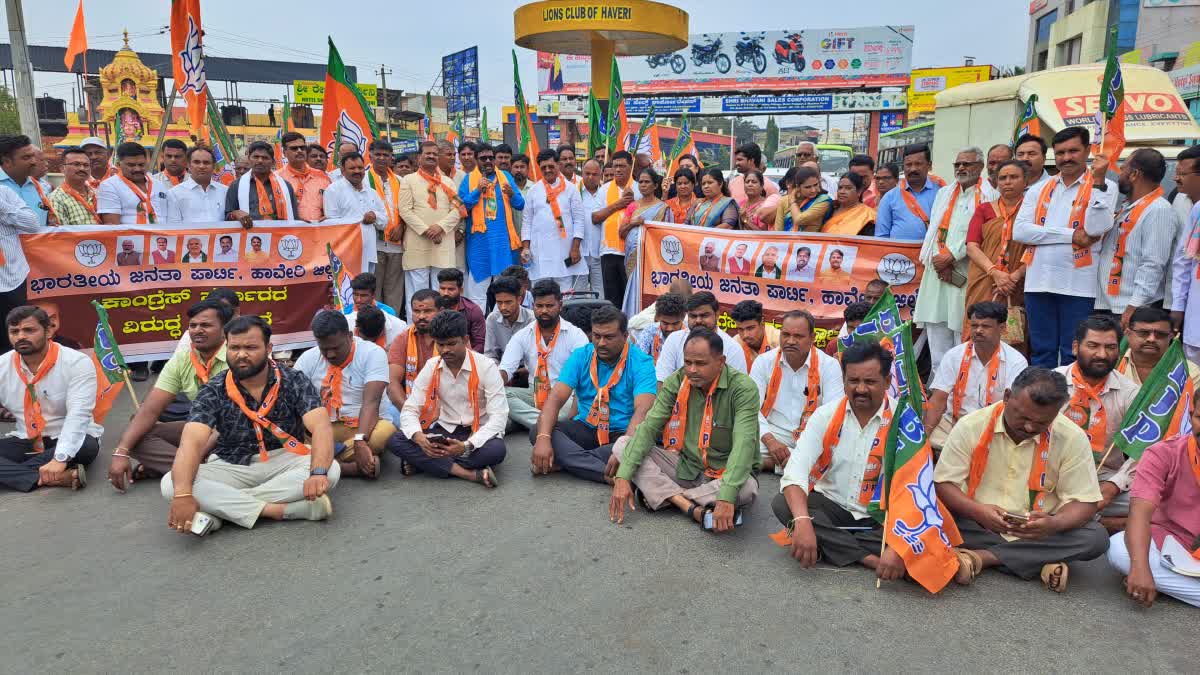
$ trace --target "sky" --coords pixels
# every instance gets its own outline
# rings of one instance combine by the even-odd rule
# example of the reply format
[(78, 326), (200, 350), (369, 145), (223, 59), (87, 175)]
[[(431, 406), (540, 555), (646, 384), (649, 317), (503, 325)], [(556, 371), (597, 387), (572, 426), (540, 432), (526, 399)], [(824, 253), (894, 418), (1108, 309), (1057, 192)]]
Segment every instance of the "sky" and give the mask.
[[(369, 14), (353, 15), (326, 0), (287, 0), (283, 2), (240, 2), (233, 0), (202, 0), (207, 55), (326, 63), (328, 26), (338, 25), (332, 37), (347, 64), (357, 66), (359, 82), (380, 83), (375, 71), (384, 63), (393, 72), (387, 77), (389, 88), (423, 92), (437, 81), (443, 55), (479, 45), (481, 102), (490, 109), (494, 125), (502, 106), (512, 104), (513, 83), (510, 51), (514, 48), (512, 12), (525, 2), (498, 0), (458, 0), (452, 3), (356, 3), (358, 8), (373, 7)], [(778, 0), (671, 2), (689, 12), (691, 33), (797, 29), (821, 29), (911, 23), (916, 26), (913, 67), (962, 65), (964, 56), (974, 56), (977, 64), (1008, 65), (1024, 64), (1028, 29), (1028, 1), (1020, 0), (952, 2), (944, 0), (856, 0), (852, 3), (785, 3)], [(90, 48), (115, 50), (121, 46), (121, 30), (128, 29), (134, 51), (168, 52), (169, 1), (131, 3), (127, 0), (84, 0)], [(65, 46), (77, 0), (23, 0), (29, 44)], [(74, 77), (61, 74), (35, 73), (35, 94), (66, 98), (69, 107)], [(531, 103), (537, 99), (535, 52), (517, 48), (525, 96)], [(241, 85), (241, 96), (249, 98), (283, 98), (284, 86)], [(794, 21), (772, 19), (787, 6), (802, 7)], [(439, 10), (414, 21), (412, 16), (427, 7)], [(215, 82), (211, 87), (218, 97), (224, 96), (224, 85)], [(134, 7), (158, 6), (156, 12), (130, 11)], [(7, 17), (3, 16), (4, 40), (8, 41)], [(252, 111), (266, 108), (263, 104), (247, 105)], [(347, 28), (354, 22), (362, 24), (358, 29)]]

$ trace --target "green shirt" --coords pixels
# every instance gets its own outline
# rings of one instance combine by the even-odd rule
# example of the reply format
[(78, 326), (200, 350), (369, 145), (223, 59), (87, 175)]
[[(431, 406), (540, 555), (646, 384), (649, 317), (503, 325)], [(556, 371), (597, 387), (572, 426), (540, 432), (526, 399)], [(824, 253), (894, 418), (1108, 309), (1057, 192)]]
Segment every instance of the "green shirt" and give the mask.
[[(725, 468), (717, 500), (734, 503), (742, 486), (759, 467), (760, 461), (758, 413), (760, 402), (757, 384), (747, 375), (725, 365), (721, 373), (714, 396), (712, 440), (707, 454), (709, 467), (715, 469)], [(685, 375), (682, 369), (664, 381), (653, 406), (625, 449), (617, 477), (631, 480), (646, 455), (660, 437), (671, 415)], [(692, 481), (703, 475), (704, 465), (698, 449), (698, 439), (704, 415), (705, 392), (693, 387), (690, 393), (683, 448), (675, 476), (681, 480)]]
[[(181, 392), (190, 400), (194, 400), (202, 383), (197, 375), (190, 357), (191, 350), (175, 353), (164, 366), (154, 386), (173, 395), (177, 395)], [(227, 370), (228, 366), (226, 359), (226, 348), (224, 343), (217, 353), (211, 369), (210, 377)]]

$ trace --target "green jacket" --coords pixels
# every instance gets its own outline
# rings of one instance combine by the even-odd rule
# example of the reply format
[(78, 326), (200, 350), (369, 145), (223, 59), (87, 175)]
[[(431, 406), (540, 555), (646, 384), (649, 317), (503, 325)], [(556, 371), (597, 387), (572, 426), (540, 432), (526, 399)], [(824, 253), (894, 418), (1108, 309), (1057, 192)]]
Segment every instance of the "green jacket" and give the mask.
[[(714, 414), (712, 438), (708, 452), (709, 466), (714, 469), (725, 469), (717, 499), (735, 504), (738, 492), (760, 465), (758, 412), (760, 403), (757, 385), (749, 376), (727, 366), (722, 370), (714, 398)], [(650, 449), (657, 443), (672, 413), (677, 396), (685, 375), (682, 369), (664, 381), (653, 406), (625, 449), (617, 477), (631, 480)], [(703, 417), (705, 392), (693, 387), (690, 394), (683, 449), (677, 468), (676, 478), (691, 481), (703, 476), (704, 465), (698, 449), (698, 439)]]

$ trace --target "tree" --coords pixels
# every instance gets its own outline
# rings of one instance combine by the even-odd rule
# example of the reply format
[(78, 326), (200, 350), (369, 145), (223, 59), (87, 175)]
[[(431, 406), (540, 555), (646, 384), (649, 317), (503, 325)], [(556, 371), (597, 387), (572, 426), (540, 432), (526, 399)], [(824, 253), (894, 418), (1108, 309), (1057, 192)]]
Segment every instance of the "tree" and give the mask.
[(772, 115), (767, 120), (766, 137), (763, 152), (766, 161), (769, 165), (778, 149), (779, 141), (779, 129)]
[(9, 90), (5, 87), (0, 87), (0, 135), (16, 135), (21, 133), (21, 124), (16, 101)]
[(748, 119), (749, 118), (733, 118), (733, 134), (735, 138), (735, 145), (739, 145), (744, 143), (753, 142), (755, 135), (758, 130), (755, 124)]

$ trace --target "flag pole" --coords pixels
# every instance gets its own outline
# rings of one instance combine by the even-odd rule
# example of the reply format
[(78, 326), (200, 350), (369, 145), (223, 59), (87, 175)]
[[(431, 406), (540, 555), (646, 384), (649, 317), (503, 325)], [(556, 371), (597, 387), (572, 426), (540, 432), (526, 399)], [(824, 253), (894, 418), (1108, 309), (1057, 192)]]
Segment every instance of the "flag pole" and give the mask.
[(1111, 453), (1115, 447), (1115, 442), (1110, 444), (1101, 459), (1097, 467), (1098, 474), (1103, 468), (1106, 461)]
[(136, 394), (133, 388), (133, 384), (130, 378), (128, 368), (122, 368), (121, 370), (124, 381), (126, 385), (126, 389), (129, 393), (133, 402), (136, 412), (136, 410), (140, 409), (140, 403)]
[[(882, 562), (882, 558), (886, 551), (886, 528), (885, 528), (883, 540), (881, 543), (880, 558), (880, 562)], [(877, 590), (881, 588), (881, 581), (877, 575), (875, 582), (875, 587)], [(887, 520), (886, 517), (886, 510), (884, 513), (884, 519), (885, 525)]]
[(171, 122), (174, 103), (178, 93), (178, 88), (173, 88), (164, 113), (163, 123), (159, 131), (152, 154), (148, 171), (151, 173), (157, 173), (157, 160), (166, 136), (167, 128)]

